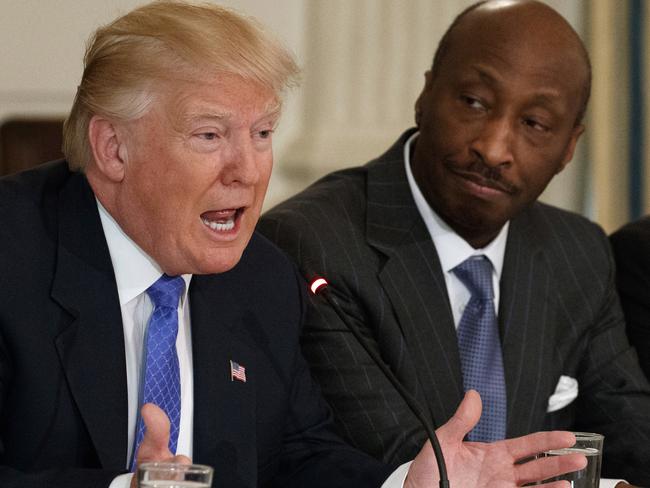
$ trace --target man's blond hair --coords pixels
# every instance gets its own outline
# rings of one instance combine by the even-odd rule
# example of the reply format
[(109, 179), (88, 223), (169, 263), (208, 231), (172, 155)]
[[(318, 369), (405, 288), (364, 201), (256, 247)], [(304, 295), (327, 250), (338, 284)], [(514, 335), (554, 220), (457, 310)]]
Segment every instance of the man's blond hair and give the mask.
[(63, 150), (71, 169), (82, 170), (93, 157), (88, 138), (88, 125), (94, 114), (120, 121), (133, 120), (145, 115), (155, 98), (157, 85), (169, 80), (184, 79), (190, 80), (220, 73), (233, 74), (270, 88), (281, 98), (283, 90), (297, 81), (298, 69), (292, 55), (273, 37), (268, 34), (255, 20), (213, 4), (193, 4), (167, 0), (154, 2), (136, 9), (97, 30), (90, 40), (84, 58), (84, 71), (71, 111), (63, 128)]

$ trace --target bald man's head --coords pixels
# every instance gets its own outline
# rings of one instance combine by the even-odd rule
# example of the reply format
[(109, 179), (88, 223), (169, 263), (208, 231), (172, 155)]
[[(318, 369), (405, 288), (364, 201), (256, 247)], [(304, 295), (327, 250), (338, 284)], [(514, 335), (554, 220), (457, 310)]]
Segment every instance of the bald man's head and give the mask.
[(498, 38), (504, 43), (532, 42), (539, 47), (546, 46), (548, 55), (564, 61), (569, 68), (565, 74), (569, 77), (574, 77), (580, 86), (580, 104), (575, 120), (576, 125), (581, 123), (587, 108), (591, 90), (591, 66), (588, 53), (580, 37), (566, 20), (548, 5), (535, 0), (488, 0), (475, 3), (459, 14), (452, 23), (441, 39), (435, 54), (431, 70), (434, 76), (443, 68), (446, 61), (457, 55), (453, 50), (455, 42), (466, 42), (479, 44), (487, 40)]
[(411, 169), (420, 189), (430, 205), (456, 232), (475, 248), (483, 247), (493, 240), (505, 224), (533, 203), (556, 174), (563, 170), (573, 156), (576, 144), (585, 127), (580, 123), (589, 92), (589, 65), (585, 50), (577, 34), (561, 16), (544, 4), (532, 1), (487, 1), (473, 6), (462, 14), (447, 33), (436, 56), (434, 67), (426, 75), (425, 85), (415, 105), (416, 121), (419, 131), (411, 161)]

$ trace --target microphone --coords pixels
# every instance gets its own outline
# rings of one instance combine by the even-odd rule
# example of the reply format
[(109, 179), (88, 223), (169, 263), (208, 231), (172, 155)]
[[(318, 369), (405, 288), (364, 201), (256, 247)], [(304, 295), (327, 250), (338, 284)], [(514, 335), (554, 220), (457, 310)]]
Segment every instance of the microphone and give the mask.
[(319, 276), (314, 276), (310, 282), (310, 291), (315, 295), (323, 296), (332, 307), (338, 316), (358, 340), (374, 362), (380, 369), (398, 392), (409, 408), (425, 429), (432, 446), (439, 472), (440, 479), (439, 484), (439, 488), (451, 488), (447, 475), (446, 465), (440, 444), (434, 429), (432, 429), (427, 419), (420, 408), (417, 401), (402, 385), (385, 363), (381, 359), (377, 351), (372, 348), (367, 342), (356, 325), (345, 316), (334, 296), (329, 291), (327, 280)]

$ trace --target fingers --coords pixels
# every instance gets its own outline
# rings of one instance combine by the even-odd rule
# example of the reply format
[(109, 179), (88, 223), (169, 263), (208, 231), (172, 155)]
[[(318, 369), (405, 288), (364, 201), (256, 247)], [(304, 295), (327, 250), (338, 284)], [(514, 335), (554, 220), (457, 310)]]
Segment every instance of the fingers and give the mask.
[(472, 430), (479, 420), (481, 415), (482, 407), (480, 396), (475, 390), (468, 390), (465, 394), (464, 398), (455, 413), (450, 420), (436, 431), (437, 435), (441, 438), (441, 443), (443, 438), (447, 441), (456, 441), (461, 442), (467, 433)]
[(166, 414), (157, 406), (148, 402), (141, 408), (141, 414), (146, 428), (145, 433), (137, 454), (137, 460), (139, 464), (146, 461), (169, 461), (173, 456), (168, 447), (170, 434), (170, 423)]
[(587, 465), (587, 460), (585, 456), (580, 454), (565, 454), (567, 455), (554, 456), (541, 458), (524, 463), (516, 466), (517, 487), (527, 483), (559, 476), (567, 473), (584, 469)]
[(572, 433), (561, 431), (552, 431), (548, 432), (539, 432), (516, 438), (503, 441), (514, 460), (530, 457), (542, 452), (554, 449), (559, 449), (573, 446), (576, 442), (575, 437)]

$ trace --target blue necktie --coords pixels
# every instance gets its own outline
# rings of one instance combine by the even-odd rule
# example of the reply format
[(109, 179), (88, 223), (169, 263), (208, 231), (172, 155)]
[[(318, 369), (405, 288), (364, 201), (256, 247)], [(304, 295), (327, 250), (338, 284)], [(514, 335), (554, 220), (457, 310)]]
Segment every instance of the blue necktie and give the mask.
[(471, 293), (471, 297), (462, 316), (457, 332), (460, 356), (465, 390), (474, 389), (480, 393), (483, 407), (481, 419), (477, 425), (467, 436), (470, 441), (488, 442), (505, 438), (506, 430), (506, 393), (502, 353), (497, 321), (495, 313), (493, 298), (492, 263), (484, 256), (472, 256), (452, 270)]
[[(178, 329), (178, 315), (177, 310), (180, 297), (186, 285), (182, 277), (171, 277), (163, 274), (156, 282), (147, 289), (147, 293), (153, 302), (154, 308), (147, 327), (144, 344), (144, 368), (142, 373), (141, 400), (140, 407), (146, 403), (153, 403), (165, 411), (170, 421), (170, 435), (169, 448), (171, 452), (175, 454), (178, 440), (180, 417), (180, 376), (178, 358), (176, 348), (176, 341)], [(143, 420), (138, 413), (138, 419), (131, 471), (135, 469), (137, 451), (144, 437), (145, 428)]]

